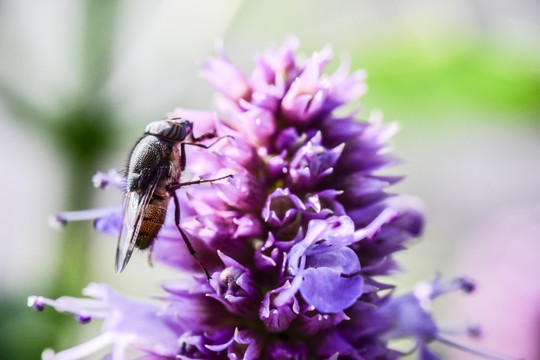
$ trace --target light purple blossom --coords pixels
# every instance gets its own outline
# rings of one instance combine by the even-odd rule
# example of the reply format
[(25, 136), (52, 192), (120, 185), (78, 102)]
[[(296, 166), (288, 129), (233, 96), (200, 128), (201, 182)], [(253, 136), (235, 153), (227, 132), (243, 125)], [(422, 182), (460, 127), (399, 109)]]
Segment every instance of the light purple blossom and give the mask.
[[(203, 65), (203, 76), (218, 93), (217, 112), (177, 109), (168, 117), (181, 117), (193, 122), (195, 135), (215, 130), (217, 136), (226, 138), (210, 148), (188, 147), (185, 176), (208, 179), (234, 174), (231, 180), (179, 189), (181, 224), (212, 277), (208, 280), (190, 255), (174, 223), (174, 202), (153, 247), (152, 260), (191, 275), (190, 280), (164, 284), (163, 307), (123, 298), (104, 285), (92, 285), (85, 291), (96, 300), (30, 298), (30, 305), (42, 310), (43, 304), (76, 314), (82, 322), (94, 317), (104, 318), (104, 334), (87, 344), (57, 354), (57, 359), (77, 359), (105, 344), (113, 344), (112, 359), (123, 359), (123, 350), (128, 346), (145, 352), (144, 358), (175, 357), (181, 359), (395, 359), (404, 354), (389, 347), (389, 340), (399, 337), (415, 339), (421, 359), (438, 359), (426, 345), (435, 340), (450, 343), (427, 310), (432, 299), (455, 288), (467, 288), (467, 282), (444, 284), (437, 279), (407, 295), (394, 296), (391, 285), (380, 282), (380, 277), (390, 275), (398, 269), (392, 254), (404, 249), (407, 240), (420, 234), (423, 227), (423, 214), (417, 200), (387, 192), (401, 177), (378, 174), (398, 161), (387, 153), (387, 142), (397, 129), (396, 124), (383, 124), (376, 112), (367, 121), (359, 120), (355, 111), (339, 115), (335, 110), (357, 102), (366, 89), (364, 70), (349, 74), (349, 63), (344, 61), (334, 74), (326, 75), (324, 70), (332, 57), (331, 47), (326, 47), (303, 61), (294, 56), (299, 41), (291, 37), (281, 46), (256, 57), (254, 69), (250, 75), (233, 66), (220, 48), (217, 57)], [(57, 222), (93, 218), (98, 231), (118, 234), (121, 224), (121, 209), (116, 208), (57, 214)], [(93, 182), (100, 188), (111, 184), (122, 190), (124, 181), (116, 172), (97, 174)]]
[(58, 353), (48, 350), (43, 353), (43, 359), (80, 359), (108, 346), (113, 345), (112, 354), (113, 359), (124, 359), (126, 348), (131, 347), (159, 358), (173, 357), (178, 351), (178, 337), (185, 331), (175, 322), (173, 317), (163, 312), (164, 306), (127, 298), (111, 289), (107, 284), (90, 284), (82, 292), (91, 299), (81, 299), (69, 297), (62, 297), (56, 300), (33, 296), (28, 299), (28, 305), (42, 311), (44, 305), (53, 306), (57, 311), (72, 313), (80, 323), (86, 323), (94, 319), (104, 319), (102, 334), (97, 337), (75, 347)]

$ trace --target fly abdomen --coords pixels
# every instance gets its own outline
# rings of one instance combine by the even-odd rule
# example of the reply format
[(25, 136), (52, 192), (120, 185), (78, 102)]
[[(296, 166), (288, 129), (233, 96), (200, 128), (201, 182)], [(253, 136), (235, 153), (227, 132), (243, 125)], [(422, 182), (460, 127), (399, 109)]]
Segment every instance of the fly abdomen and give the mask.
[(143, 215), (141, 226), (135, 243), (135, 246), (140, 249), (147, 249), (159, 232), (165, 220), (165, 219), (170, 198), (168, 197), (164, 198), (159, 196), (154, 196), (148, 205)]

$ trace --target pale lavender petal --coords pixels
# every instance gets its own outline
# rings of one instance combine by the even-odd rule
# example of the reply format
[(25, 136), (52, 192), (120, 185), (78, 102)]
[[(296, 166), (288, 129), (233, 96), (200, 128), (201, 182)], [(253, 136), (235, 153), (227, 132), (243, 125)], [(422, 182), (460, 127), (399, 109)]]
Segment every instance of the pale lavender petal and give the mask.
[(250, 92), (250, 87), (247, 81), (247, 76), (223, 56), (221, 57), (208, 60), (204, 65), (202, 71), (202, 77), (208, 81), (213, 86), (215, 90), (232, 100), (237, 101), (242, 98), (248, 96)]
[(304, 278), (300, 290), (303, 298), (318, 310), (323, 313), (333, 313), (341, 311), (351, 306), (362, 294), (363, 279), (359, 276), (347, 277), (343, 277), (340, 272), (328, 267), (321, 268), (307, 268), (303, 273)]
[(327, 251), (316, 254), (317, 255), (308, 256), (306, 262), (306, 267), (318, 269), (316, 268), (328, 267), (333, 269), (343, 275), (353, 274), (360, 271), (360, 264), (358, 260), (358, 257), (354, 251), (347, 247), (337, 247), (331, 251)]

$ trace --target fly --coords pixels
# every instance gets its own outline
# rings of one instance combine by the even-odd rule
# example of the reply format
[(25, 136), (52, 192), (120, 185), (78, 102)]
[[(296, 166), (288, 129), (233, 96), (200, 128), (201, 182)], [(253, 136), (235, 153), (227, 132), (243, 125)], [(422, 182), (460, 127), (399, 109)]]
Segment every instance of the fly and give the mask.
[(214, 179), (201, 180), (179, 183), (180, 176), (186, 165), (185, 145), (189, 145), (208, 148), (214, 144), (208, 145), (199, 144), (201, 140), (210, 138), (214, 136), (213, 132), (206, 133), (199, 137), (193, 137), (193, 122), (175, 118), (173, 119), (156, 121), (147, 125), (144, 134), (135, 145), (131, 153), (128, 165), (126, 183), (126, 191), (123, 203), (123, 220), (116, 253), (115, 269), (117, 273), (122, 272), (128, 263), (135, 247), (142, 250), (151, 247), (165, 220), (169, 203), (172, 197), (175, 207), (175, 223), (189, 251), (204, 271), (209, 280), (211, 275), (200, 261), (185, 232), (180, 225), (180, 208), (176, 190), (184, 186), (215, 181), (231, 177), (231, 175)]

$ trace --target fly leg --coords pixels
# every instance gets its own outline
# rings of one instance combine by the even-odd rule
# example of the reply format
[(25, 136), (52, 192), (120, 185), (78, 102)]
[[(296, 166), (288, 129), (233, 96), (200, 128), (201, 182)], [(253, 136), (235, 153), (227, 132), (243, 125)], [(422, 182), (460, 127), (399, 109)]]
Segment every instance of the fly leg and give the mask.
[(213, 146), (220, 141), (227, 138), (235, 138), (231, 135), (228, 135), (222, 136), (216, 139), (215, 141), (208, 145), (200, 144), (199, 141), (203, 139), (210, 138), (214, 137), (212, 136), (207, 137), (207, 134), (211, 134), (212, 133), (207, 133), (195, 138), (194, 138), (193, 142), (184, 142), (183, 144), (196, 146), (201, 147), (207, 149)]
[(193, 181), (180, 183), (175, 183), (167, 185), (166, 189), (173, 198), (175, 207), (175, 224), (179, 231), (187, 247), (189, 252), (195, 259), (206, 275), (208, 280), (210, 280), (211, 276), (206, 268), (199, 259), (195, 250), (191, 244), (185, 232), (180, 225), (180, 206), (178, 198), (176, 192), (176, 190), (184, 186), (216, 181), (232, 177), (234, 175), (228, 175), (219, 178)]
[[(185, 232), (180, 225), (180, 210), (179, 201), (176, 193), (174, 190), (168, 189), (169, 192), (172, 196), (174, 200), (175, 210), (175, 223), (187, 247), (189, 252), (197, 262), (204, 272), (208, 280), (210, 280), (211, 276), (206, 268), (199, 259), (195, 250), (191, 244)], [(182, 185), (181, 183), (176, 185)]]
[(211, 130), (197, 137), (195, 137), (192, 133), (193, 141), (194, 142), (200, 142), (201, 140), (208, 139), (215, 137), (216, 133), (216, 131), (215, 130)]
[(148, 250), (148, 257), (147, 261), (150, 267), (153, 267), (152, 255), (153, 253), (153, 242), (152, 242), (149, 247)]
[(215, 141), (208, 145), (197, 143), (204, 139), (213, 137), (215, 135), (215, 131), (211, 131), (193, 139), (193, 142), (182, 142), (180, 145), (181, 154), (180, 158), (181, 162), (181, 170), (184, 171), (186, 164), (186, 160), (185, 145), (189, 145), (207, 149), (213, 146), (217, 143), (223, 139), (228, 138), (234, 138), (230, 135), (228, 135), (217, 138)]
[(192, 185), (210, 182), (213, 182), (230, 178), (234, 176), (231, 174), (225, 176), (217, 178), (211, 179), (202, 179), (191, 181), (179, 183), (174, 183), (167, 185), (166, 189), (172, 196), (172, 192), (182, 187)]

